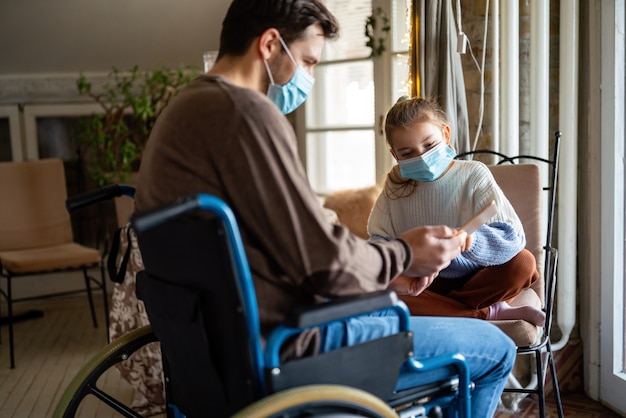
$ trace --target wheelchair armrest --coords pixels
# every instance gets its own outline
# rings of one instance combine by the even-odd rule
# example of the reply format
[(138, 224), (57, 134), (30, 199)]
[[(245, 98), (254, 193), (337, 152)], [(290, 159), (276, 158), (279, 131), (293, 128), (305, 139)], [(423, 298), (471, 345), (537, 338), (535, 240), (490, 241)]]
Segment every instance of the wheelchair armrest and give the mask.
[(291, 328), (306, 328), (330, 322), (336, 320), (347, 318), (395, 306), (398, 301), (396, 293), (388, 290), (381, 291), (337, 298), (311, 306), (295, 310), (285, 320), (284, 325)]
[(267, 339), (265, 350), (265, 365), (269, 367), (276, 367), (280, 364), (279, 355), (281, 346), (288, 338), (309, 328), (326, 325), (331, 322), (350, 318), (356, 316), (385, 309), (392, 309), (398, 317), (399, 323), (399, 333), (405, 334), (410, 333), (409, 326), (409, 312), (405, 303), (397, 298), (396, 292), (387, 290), (351, 296), (338, 298), (309, 307), (296, 310), (280, 325), (276, 327)]

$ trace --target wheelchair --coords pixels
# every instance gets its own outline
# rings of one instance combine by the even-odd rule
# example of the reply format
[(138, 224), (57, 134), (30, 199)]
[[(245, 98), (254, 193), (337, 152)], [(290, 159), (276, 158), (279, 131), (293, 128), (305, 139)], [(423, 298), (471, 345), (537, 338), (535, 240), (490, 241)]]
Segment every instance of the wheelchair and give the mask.
[[(137, 235), (145, 268), (137, 277), (137, 295), (144, 302), (151, 325), (137, 329), (108, 344), (83, 367), (67, 387), (54, 413), (53, 417), (74, 417), (85, 397), (93, 396), (123, 416), (140, 417), (130, 407), (99, 387), (99, 378), (117, 363), (125, 361), (137, 350), (149, 343), (159, 341), (161, 346), (168, 417), (300, 417), (323, 416), (408, 417), (470, 416), (470, 393), (472, 385), (465, 359), (456, 353), (417, 361), (412, 358), (413, 339), (407, 307), (390, 291), (338, 298), (297, 310), (262, 343), (257, 302), (250, 270), (235, 217), (228, 205), (214, 195), (198, 194), (180, 200), (169, 206), (133, 218), (132, 225)], [(371, 312), (391, 309), (399, 318), (399, 332), (393, 335), (324, 353), (282, 362), (280, 349), (297, 335), (330, 323)], [(401, 366), (420, 372), (440, 369), (445, 371), (445, 379), (397, 392), (395, 388)], [(89, 203), (112, 197), (121, 192), (118, 185), (103, 192), (90, 193)]]

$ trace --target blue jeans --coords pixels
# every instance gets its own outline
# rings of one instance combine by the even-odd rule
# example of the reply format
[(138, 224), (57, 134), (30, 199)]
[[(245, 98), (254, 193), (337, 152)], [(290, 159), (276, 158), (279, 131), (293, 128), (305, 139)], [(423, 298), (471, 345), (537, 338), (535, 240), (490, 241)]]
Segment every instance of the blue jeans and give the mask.
[[(460, 353), (465, 356), (470, 372), (470, 379), (476, 385), (471, 394), (471, 410), (473, 418), (493, 417), (501, 394), (513, 365), (516, 354), (516, 348), (512, 340), (496, 327), (484, 320), (469, 318), (420, 316), (410, 318), (410, 326), (414, 336), (414, 358), (418, 360), (449, 353)], [(398, 320), (393, 311), (383, 311), (371, 315), (361, 316), (329, 325), (323, 329), (321, 351), (326, 352), (343, 346), (350, 345), (396, 333), (398, 329)], [(438, 380), (445, 371), (418, 372), (402, 367), (397, 385), (398, 391)]]

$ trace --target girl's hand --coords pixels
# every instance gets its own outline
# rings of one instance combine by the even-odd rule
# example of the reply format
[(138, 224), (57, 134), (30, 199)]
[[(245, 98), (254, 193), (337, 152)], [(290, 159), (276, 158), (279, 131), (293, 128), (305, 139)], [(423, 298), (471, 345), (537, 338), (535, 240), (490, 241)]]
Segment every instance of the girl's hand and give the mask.
[(465, 242), (464, 249), (463, 247), (462, 251), (466, 251), (470, 249), (472, 244), (472, 235), (468, 233)]

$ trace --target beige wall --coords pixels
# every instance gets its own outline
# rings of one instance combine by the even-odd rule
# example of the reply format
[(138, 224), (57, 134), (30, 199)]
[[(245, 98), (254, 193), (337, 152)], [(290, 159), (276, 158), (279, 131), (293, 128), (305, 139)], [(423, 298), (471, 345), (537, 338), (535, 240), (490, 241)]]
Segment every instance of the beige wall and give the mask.
[(181, 64), (202, 66), (202, 51), (217, 49), (222, 21), (230, 0), (1, 0), (0, 5), (0, 75), (68, 73), (109, 71), (112, 65), (124, 70), (136, 64), (148, 68), (160, 65), (177, 66)]

